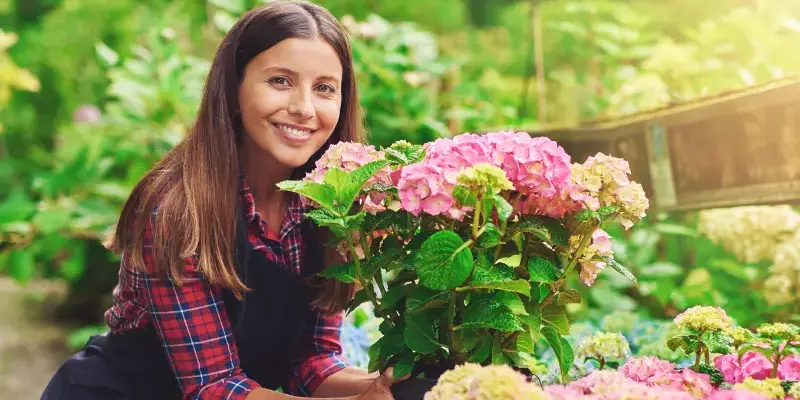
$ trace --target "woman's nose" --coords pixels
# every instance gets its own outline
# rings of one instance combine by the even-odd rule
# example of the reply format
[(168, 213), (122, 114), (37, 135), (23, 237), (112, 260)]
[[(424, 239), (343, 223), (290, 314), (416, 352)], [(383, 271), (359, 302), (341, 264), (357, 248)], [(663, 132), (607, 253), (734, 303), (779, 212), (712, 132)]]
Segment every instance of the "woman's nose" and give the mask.
[(299, 88), (293, 92), (289, 102), (288, 109), (289, 114), (304, 119), (304, 120), (309, 119), (314, 116), (314, 111), (313, 104), (311, 100), (311, 91), (308, 89), (301, 89)]

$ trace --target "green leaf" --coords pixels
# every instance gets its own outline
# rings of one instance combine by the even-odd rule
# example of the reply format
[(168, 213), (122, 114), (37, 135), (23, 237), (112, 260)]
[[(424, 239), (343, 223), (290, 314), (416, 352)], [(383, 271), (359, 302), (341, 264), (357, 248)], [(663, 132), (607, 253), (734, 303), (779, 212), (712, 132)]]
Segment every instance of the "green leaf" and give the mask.
[(504, 243), (501, 239), (502, 234), (500, 230), (492, 223), (487, 223), (483, 233), (479, 236), (477, 241), (477, 245), (482, 248), (491, 248), (495, 247)]
[(512, 280), (515, 278), (514, 269), (504, 264), (500, 263), (493, 266), (484, 267), (476, 266), (472, 279), (472, 284), (495, 283), (504, 282)]
[(608, 361), (605, 363), (606, 367), (614, 369), (618, 369), (620, 365), (620, 362), (616, 361)]
[(720, 370), (713, 366), (704, 364), (701, 363), (698, 367), (698, 372), (707, 374), (710, 378), (711, 384), (717, 387), (724, 382), (724, 376)]
[(368, 369), (369, 373), (374, 372), (381, 370), (385, 367), (387, 362), (386, 357), (381, 355), (381, 349), (382, 345), (380, 339), (370, 346), (368, 353), (369, 357)]
[(539, 240), (550, 243), (551, 239), (550, 231), (543, 221), (536, 219), (532, 219), (530, 220), (523, 220), (513, 224), (508, 227), (507, 232), (513, 235), (519, 233), (529, 233)]
[(505, 198), (497, 194), (493, 194), (492, 198), (494, 202), (494, 205), (497, 210), (498, 216), (499, 221), (507, 221), (513, 211), (512, 207)]
[(35, 271), (35, 264), (33, 255), (31, 252), (20, 249), (15, 249), (10, 252), (8, 260), (9, 265), (8, 270), (9, 275), (18, 282), (24, 284), (29, 282), (34, 277)]
[(567, 289), (569, 290), (560, 291), (557, 296), (557, 304), (560, 305), (573, 304), (578, 304), (582, 302), (582, 298), (580, 293), (576, 290), (572, 289)]
[(453, 231), (439, 231), (426, 240), (414, 260), (415, 268), (420, 279), (421, 284), (432, 289), (443, 290), (449, 290), (463, 283), (472, 272), (473, 258), (471, 251), (463, 246), (465, 242)]
[(633, 282), (638, 285), (638, 281), (631, 271), (626, 268), (620, 264), (612, 257), (605, 256), (601, 257), (604, 261), (616, 271), (625, 277)]
[(680, 335), (670, 338), (667, 342), (667, 346), (671, 351), (675, 351), (679, 348), (683, 349), (686, 354), (689, 355), (695, 353), (698, 347), (698, 343), (696, 335)]
[(52, 234), (58, 232), (63, 229), (68, 225), (71, 218), (72, 211), (61, 207), (56, 207), (37, 213), (32, 219), (32, 221), (41, 232), (45, 234)]
[(406, 307), (407, 312), (417, 312), (426, 309), (440, 307), (446, 305), (449, 292), (440, 292), (421, 286), (415, 286), (412, 290), (410, 295), (407, 300)]
[[(512, 311), (516, 315), (523, 315), (527, 314), (526, 308), (518, 293), (506, 291), (499, 291), (497, 292), (484, 294), (485, 298), (491, 299), (504, 305)], [(473, 299), (482, 298), (484, 296), (473, 296)]]
[(492, 350), (491, 355), (492, 353), (492, 365), (499, 365), (508, 364), (505, 357), (502, 346), (503, 339), (502, 335), (497, 334), (494, 338), (493, 343)]
[(393, 374), (393, 379), (397, 379), (402, 378), (410, 374), (414, 368), (415, 360), (415, 355), (410, 352), (405, 352), (399, 356), (397, 362), (394, 367)]
[(524, 332), (519, 335), (516, 341), (516, 350), (520, 352), (529, 353), (533, 353), (535, 348), (535, 341), (531, 334), (531, 332), (527, 329), (525, 329)]
[(483, 289), (498, 290), (518, 293), (527, 296), (525, 297), (530, 297), (530, 283), (525, 280), (511, 280), (509, 281), (486, 283), (472, 283), (467, 287), (474, 289)]
[(597, 214), (601, 219), (601, 220), (605, 221), (612, 217), (619, 211), (619, 207), (615, 206), (604, 206), (606, 207), (602, 207), (597, 210)]
[(353, 203), (361, 190), (370, 178), (371, 178), (379, 171), (387, 166), (389, 162), (385, 160), (377, 160), (364, 165), (350, 173), (349, 178), (349, 182), (342, 190), (337, 198), (342, 199), (342, 204), (349, 208)]
[(346, 310), (349, 313), (356, 309), (360, 305), (370, 300), (365, 289), (363, 288), (356, 292), (353, 298), (347, 304)]
[(429, 354), (442, 347), (436, 340), (436, 335), (434, 331), (434, 326), (424, 315), (416, 314), (404, 316), (405, 323), (404, 336), (405, 342), (409, 349), (421, 354)]
[(559, 246), (568, 246), (570, 234), (566, 229), (561, 221), (561, 220), (553, 218), (547, 217), (540, 217), (540, 219), (547, 228), (549, 232), (550, 238), (550, 243)]
[(342, 264), (335, 264), (328, 267), (317, 275), (327, 278), (332, 278), (345, 283), (351, 283), (356, 282), (356, 278), (355, 267), (353, 262)]
[(510, 309), (501, 303), (487, 298), (480, 299), (471, 301), (464, 312), (461, 326), (465, 328), (490, 328), (505, 331), (516, 331), (522, 329), (519, 320)]
[(365, 211), (361, 211), (358, 213), (353, 215), (341, 216), (337, 215), (335, 211), (324, 209), (315, 209), (304, 214), (311, 219), (319, 226), (328, 227), (337, 234), (337, 237), (341, 238), (345, 238), (348, 231), (359, 228), (367, 215)]
[(544, 326), (541, 331), (551, 348), (552, 348), (558, 362), (562, 376), (565, 380), (574, 362), (574, 353), (569, 343), (562, 337), (558, 334), (556, 330), (549, 326)]
[(324, 178), (325, 183), (333, 187), (336, 194), (335, 198), (337, 203), (347, 205), (347, 198), (340, 197), (346, 195), (345, 191), (350, 181), (350, 177), (348, 173), (342, 169), (333, 167), (326, 171)]
[(21, 221), (26, 221), (36, 210), (36, 204), (29, 199), (23, 190), (19, 189), (13, 189), (10, 196), (6, 198), (4, 202), (0, 203), (0, 225)]
[(426, 152), (424, 148), (420, 145), (412, 144), (404, 140), (394, 141), (389, 148), (384, 149), (385, 156), (387, 160), (394, 164), (407, 165), (416, 163), (423, 160)]
[(401, 299), (407, 296), (411, 293), (412, 285), (399, 285), (391, 287), (381, 299), (380, 302), (380, 310), (385, 310), (391, 307), (397, 303)]
[(309, 181), (302, 181), (290, 180), (288, 181), (284, 181), (277, 184), (278, 188), (282, 190), (297, 193), (312, 200), (327, 209), (334, 210), (334, 200), (336, 197), (336, 191), (332, 186)]
[(491, 336), (485, 335), (480, 338), (481, 341), (479, 346), (475, 352), (474, 351), (467, 361), (474, 363), (483, 363), (490, 355), (492, 351), (493, 344), (493, 340)]
[(468, 188), (459, 185), (454, 187), (453, 191), (453, 195), (458, 204), (464, 206), (473, 206), (477, 203), (477, 198), (475, 194)]
[(558, 273), (554, 264), (554, 263), (547, 259), (542, 257), (532, 257), (528, 262), (527, 268), (530, 274), (530, 281), (535, 282), (543, 282), (547, 283), (556, 281), (558, 278)]
[(709, 347), (709, 351), (713, 353), (722, 354), (729, 354), (733, 345), (733, 339), (729, 336), (723, 332), (717, 331), (713, 331), (705, 338), (704, 343)]
[(541, 317), (543, 326), (549, 326), (556, 330), (559, 334), (565, 335), (569, 335), (569, 322), (564, 307), (551, 303), (542, 309)]
[(387, 359), (408, 349), (406, 346), (403, 333), (394, 333), (382, 337), (378, 340), (380, 343), (380, 355)]

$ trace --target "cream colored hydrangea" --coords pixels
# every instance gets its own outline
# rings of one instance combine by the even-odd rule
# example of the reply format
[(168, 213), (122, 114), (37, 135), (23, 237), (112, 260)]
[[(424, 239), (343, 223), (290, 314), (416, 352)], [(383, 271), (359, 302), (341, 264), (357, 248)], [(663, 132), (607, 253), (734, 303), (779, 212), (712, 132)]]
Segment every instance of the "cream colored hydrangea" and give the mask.
[(730, 329), (727, 333), (733, 340), (733, 346), (736, 348), (747, 342), (753, 337), (753, 333), (749, 330), (745, 328), (741, 327), (737, 327)]
[(501, 191), (514, 189), (512, 182), (508, 179), (505, 173), (501, 168), (485, 163), (480, 163), (464, 170), (458, 175), (457, 180), (458, 184), (468, 187), (479, 189), (485, 187), (491, 187), (495, 194)]
[(795, 399), (800, 399), (800, 382), (795, 382), (790, 388), (788, 392), (789, 396)]
[(577, 356), (584, 359), (591, 357), (599, 359), (602, 358), (606, 360), (624, 360), (630, 357), (630, 348), (628, 343), (624, 336), (617, 332), (599, 332), (584, 339), (578, 347)]
[(783, 205), (779, 206), (751, 206), (704, 210), (699, 213), (698, 231), (733, 253), (740, 261), (750, 263), (765, 260), (771, 260), (776, 257), (777, 245), (784, 242), (795, 234), (800, 228), (800, 214), (793, 210), (791, 206)]
[(774, 378), (769, 378), (762, 380), (755, 380), (748, 376), (743, 382), (734, 385), (734, 389), (745, 389), (762, 395), (769, 399), (784, 399), (784, 391), (780, 383), (781, 383), (780, 379)]
[(436, 385), (431, 391), (425, 394), (424, 400), (549, 400), (549, 396), (537, 385), (529, 382), (524, 376), (506, 365), (493, 365), (484, 367), (477, 364), (468, 363), (457, 367), (441, 375)]
[(768, 324), (763, 324), (757, 328), (757, 332), (763, 337), (774, 339), (788, 339), (792, 338), (796, 335), (798, 331), (798, 327), (794, 325), (790, 324), (782, 323), (772, 323)]
[(719, 307), (701, 306), (695, 306), (688, 309), (673, 320), (680, 328), (690, 328), (700, 331), (705, 330), (712, 331), (729, 330), (732, 322), (723, 309)]
[(799, 300), (800, 293), (800, 229), (795, 235), (777, 246), (774, 263), (769, 269), (769, 276), (764, 282), (763, 294), (768, 303), (772, 305), (789, 305)]

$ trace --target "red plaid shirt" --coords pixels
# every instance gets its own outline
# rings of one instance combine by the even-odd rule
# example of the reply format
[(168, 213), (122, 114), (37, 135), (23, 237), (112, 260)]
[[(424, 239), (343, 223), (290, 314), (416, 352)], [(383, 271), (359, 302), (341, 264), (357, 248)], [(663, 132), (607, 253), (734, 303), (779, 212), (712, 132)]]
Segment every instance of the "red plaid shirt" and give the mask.
[[(183, 393), (185, 399), (244, 399), (258, 384), (246, 376), (241, 369), (229, 319), (223, 306), (221, 289), (208, 284), (199, 273), (195, 256), (186, 260), (185, 270), (187, 278), (180, 288), (167, 278), (161, 279), (153, 277), (151, 226), (148, 222), (143, 253), (148, 273), (129, 268), (129, 254), (123, 254), (117, 287), (113, 291), (114, 304), (104, 315), (112, 332), (121, 332), (152, 324), (156, 327)], [(340, 340), (341, 314), (334, 316), (312, 313), (313, 322), (308, 325), (303, 346), (297, 350), (296, 362), (292, 366), (292, 378), (284, 391), (299, 396), (310, 396), (320, 383), (329, 376), (349, 365), (342, 355)], [(293, 195), (279, 233), (273, 232), (255, 210), (255, 203), (246, 179), (240, 176), (240, 199), (248, 226), (248, 236), (257, 251), (261, 251), (270, 259), (299, 274), (303, 263), (303, 246), (300, 226), (305, 211), (297, 195)]]

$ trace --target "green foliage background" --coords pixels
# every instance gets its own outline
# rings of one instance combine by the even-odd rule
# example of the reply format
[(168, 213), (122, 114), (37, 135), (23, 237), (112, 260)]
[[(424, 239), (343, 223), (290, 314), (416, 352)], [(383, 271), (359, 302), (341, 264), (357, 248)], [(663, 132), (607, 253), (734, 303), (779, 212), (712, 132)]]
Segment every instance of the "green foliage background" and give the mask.
[[(792, 75), (800, 70), (800, 58), (791, 51), (800, 38), (800, 3), (794, 0), (708, 0), (699, 5), (695, 0), (580, 0), (558, 1), (469, 0), (319, 0), (338, 17), (353, 16), (354, 53), (371, 142), (381, 146), (402, 138), (416, 144), (459, 132), (521, 126), (576, 123), (591, 118), (621, 115)], [(184, 134), (195, 112), (210, 57), (235, 17), (259, 0), (0, 0), (0, 26), (20, 39), (12, 46), (0, 46), (0, 265), (0, 271), (23, 283), (40, 278), (67, 280), (72, 292), (62, 312), (87, 323), (98, 322), (116, 278), (116, 259), (99, 245), (135, 181)], [(693, 215), (653, 215), (645, 226), (631, 233), (613, 232), (623, 258), (643, 281), (638, 288), (605, 273), (583, 303), (570, 310), (591, 319), (616, 308), (664, 318), (694, 304), (720, 303), (743, 324), (754, 324), (774, 314), (755, 290), (764, 279), (764, 266), (745, 265), (694, 232)], [(544, 92), (538, 92), (533, 60), (532, 11), (535, 4), (541, 14)], [(19, 87), (19, 70), (6, 65), (23, 68), (38, 78), (39, 87)], [(537, 116), (538, 102), (546, 101), (547, 116)], [(100, 119), (91, 118), (93, 106)], [(13, 96), (1, 95), (9, 87)]]

